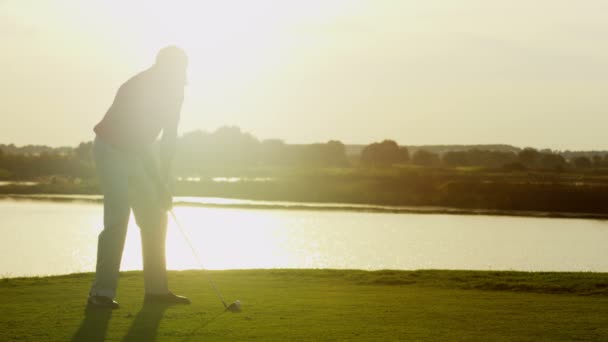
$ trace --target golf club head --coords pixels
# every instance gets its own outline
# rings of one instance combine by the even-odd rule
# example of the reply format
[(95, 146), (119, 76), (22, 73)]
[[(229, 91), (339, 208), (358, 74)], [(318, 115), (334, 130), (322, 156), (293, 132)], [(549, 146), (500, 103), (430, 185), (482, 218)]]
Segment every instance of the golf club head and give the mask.
[(241, 312), (241, 304), (239, 300), (236, 300), (236, 301), (232, 303), (226, 307), (226, 311), (231, 311), (229, 312), (236, 313)]

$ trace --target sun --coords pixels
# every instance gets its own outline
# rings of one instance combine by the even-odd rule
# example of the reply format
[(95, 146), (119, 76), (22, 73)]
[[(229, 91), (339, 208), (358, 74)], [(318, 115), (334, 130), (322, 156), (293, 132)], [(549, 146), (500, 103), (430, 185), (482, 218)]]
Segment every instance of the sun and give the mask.
[(259, 110), (255, 92), (259, 89), (264, 89), (264, 94), (279, 93), (284, 86), (280, 80), (286, 75), (300, 71), (303, 61), (312, 50), (321, 53), (327, 50), (328, 41), (323, 28), (352, 13), (363, 0), (310, 0), (306, 1), (276, 0), (208, 1), (137, 1), (99, 0), (95, 3), (98, 8), (94, 34), (86, 33), (98, 41), (96, 48), (111, 58), (114, 75), (122, 79), (151, 65), (158, 50), (168, 45), (176, 45), (184, 49), (189, 56), (188, 83), (180, 128), (181, 132), (206, 127), (218, 127), (233, 122), (246, 127), (257, 124), (247, 114)]
[(268, 0), (246, 1), (128, 1), (111, 0), (98, 2), (102, 15), (111, 20), (110, 29), (126, 38), (140, 38), (133, 42), (136, 46), (154, 48), (169, 43), (179, 44), (195, 53), (215, 48), (224, 51), (228, 55), (244, 46), (259, 45), (271, 45), (273, 37), (285, 34), (302, 23), (313, 24), (332, 19), (340, 14), (345, 9), (353, 6), (358, 1), (325, 1), (319, 0), (297, 1), (278, 1)]

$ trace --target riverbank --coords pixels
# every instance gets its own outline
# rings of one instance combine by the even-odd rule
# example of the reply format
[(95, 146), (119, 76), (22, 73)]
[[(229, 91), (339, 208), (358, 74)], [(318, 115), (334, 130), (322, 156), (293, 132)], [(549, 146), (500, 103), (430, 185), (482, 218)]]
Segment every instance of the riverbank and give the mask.
[[(280, 168), (252, 170), (245, 174), (228, 172), (194, 177), (177, 178), (174, 185), (174, 194), (179, 197), (191, 197), (242, 199), (253, 201), (303, 203), (309, 209), (309, 203), (315, 203), (324, 208), (336, 203), (345, 204), (359, 211), (361, 205), (372, 211), (474, 214), (552, 217), (603, 218), (608, 217), (608, 175), (601, 171), (576, 172), (514, 171), (479, 169), (444, 169), (405, 167), (387, 168)], [(96, 179), (63, 178), (58, 177), (50, 179), (30, 179), (31, 183), (3, 184), (0, 188), (0, 195), (36, 195), (43, 194), (66, 195), (98, 195), (100, 191)], [(296, 204), (290, 207), (296, 209)]]
[(423, 340), (427, 341), (468, 340), (480, 341), (497, 340), (561, 341), (572, 340), (608, 340), (608, 274), (447, 271), (379, 271), (375, 272), (328, 270), (245, 270), (241, 271), (211, 271), (212, 275), (228, 300), (240, 299), (243, 304), (243, 312), (239, 314), (223, 313), (221, 305), (210, 289), (203, 271), (170, 272), (171, 287), (175, 292), (188, 295), (193, 301), (193, 305), (167, 308), (142, 306), (143, 290), (141, 272), (122, 272), (118, 298), (122, 308), (114, 312), (98, 311), (86, 313), (84, 303), (93, 274), (78, 274), (56, 277), (3, 279), (0, 283), (0, 340), (75, 341), (125, 340), (132, 341), (196, 341), (251, 340)]
[[(545, 218), (585, 219), (608, 220), (608, 213), (545, 212), (541, 211), (505, 210), (459, 208), (421, 206), (391, 206), (356, 204), (340, 203), (325, 203), (251, 200), (228, 198), (206, 197), (174, 197), (174, 205), (209, 208), (261, 209), (269, 210), (273, 209), (286, 210), (302, 210), (368, 212), (377, 213), (412, 214), (473, 215), (526, 217)], [(0, 200), (10, 200), (25, 201), (30, 200), (41, 201), (102, 203), (103, 199), (101, 195), (40, 194), (0, 194)]]

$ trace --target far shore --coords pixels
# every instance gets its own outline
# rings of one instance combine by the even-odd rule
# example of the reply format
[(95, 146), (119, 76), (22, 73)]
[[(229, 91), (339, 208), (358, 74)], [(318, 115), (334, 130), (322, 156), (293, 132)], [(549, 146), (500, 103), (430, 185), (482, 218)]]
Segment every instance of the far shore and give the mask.
[[(581, 219), (608, 220), (608, 214), (590, 213), (562, 212), (486, 209), (427, 206), (391, 206), (367, 204), (315, 202), (279, 201), (254, 200), (237, 198), (204, 197), (188, 196), (175, 196), (173, 205), (194, 207), (213, 208), (251, 209), (260, 210), (296, 210), (319, 211), (339, 211), (381, 213), (406, 214), (464, 215), (503, 216), (541, 218)], [(33, 201), (72, 202), (97, 203), (102, 203), (103, 195), (61, 194), (0, 194), (0, 200)]]

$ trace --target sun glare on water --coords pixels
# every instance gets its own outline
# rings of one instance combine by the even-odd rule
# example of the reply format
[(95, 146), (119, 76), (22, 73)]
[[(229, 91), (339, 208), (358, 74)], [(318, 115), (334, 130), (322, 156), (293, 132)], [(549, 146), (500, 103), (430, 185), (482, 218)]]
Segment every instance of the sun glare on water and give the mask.
[[(197, 252), (206, 268), (215, 269), (258, 268), (268, 268), (290, 264), (288, 246), (284, 241), (280, 241), (285, 238), (279, 219), (274, 219), (275, 215), (266, 215), (252, 211), (234, 210), (225, 211), (219, 210), (207, 210), (202, 216), (200, 208), (185, 208), (176, 209), (179, 222), (190, 240), (194, 242)], [(184, 268), (195, 268), (199, 267), (177, 226), (176, 222), (172, 220), (168, 240), (167, 248), (172, 251), (168, 256), (168, 264), (175, 264), (177, 269)], [(250, 255), (255, 250), (255, 259)]]
[[(191, 207), (179, 207), (174, 209), (179, 222), (187, 237), (184, 237), (174, 219), (169, 219), (166, 248), (168, 268), (176, 270), (197, 269), (201, 267), (188, 244), (189, 240), (206, 269), (272, 268), (292, 266), (298, 262), (290, 249), (287, 233), (279, 216), (270, 212), (266, 213), (244, 210), (219, 210)], [(122, 265), (123, 269), (141, 269), (141, 254), (139, 232), (133, 219), (129, 231)]]

